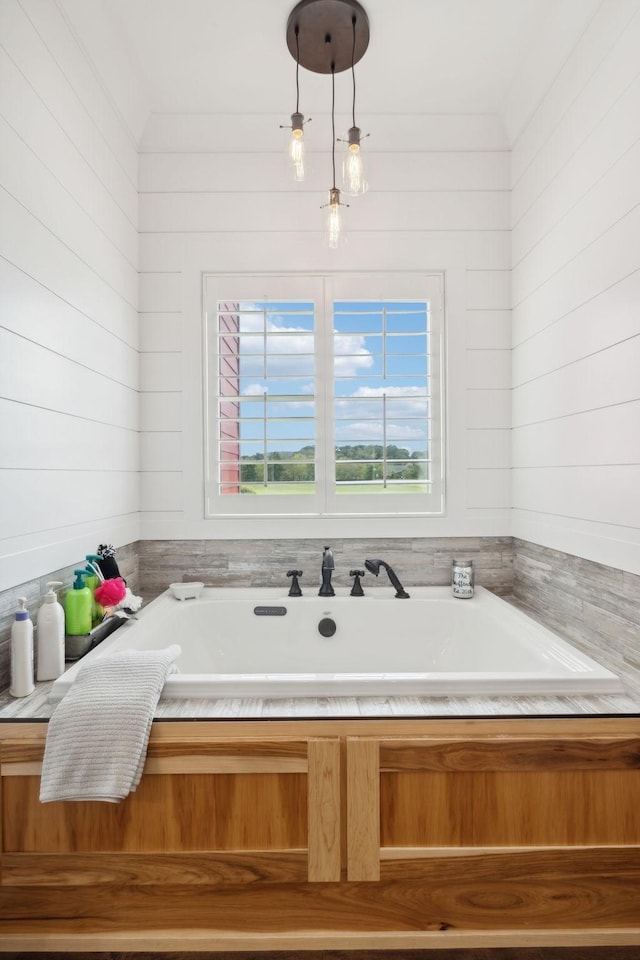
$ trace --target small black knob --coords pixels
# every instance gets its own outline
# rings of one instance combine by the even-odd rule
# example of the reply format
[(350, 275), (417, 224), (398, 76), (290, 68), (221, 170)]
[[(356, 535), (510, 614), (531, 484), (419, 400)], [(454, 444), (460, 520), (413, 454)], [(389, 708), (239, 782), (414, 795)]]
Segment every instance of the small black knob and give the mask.
[(297, 578), (302, 576), (303, 571), (299, 570), (291, 570), (287, 572), (287, 577), (292, 579), (289, 591), (287, 596), (294, 597), (302, 596), (302, 592)]
[(350, 592), (350, 596), (364, 596), (364, 592), (362, 587), (360, 578), (364, 576), (365, 572), (361, 570), (351, 570), (348, 575), (355, 578)]

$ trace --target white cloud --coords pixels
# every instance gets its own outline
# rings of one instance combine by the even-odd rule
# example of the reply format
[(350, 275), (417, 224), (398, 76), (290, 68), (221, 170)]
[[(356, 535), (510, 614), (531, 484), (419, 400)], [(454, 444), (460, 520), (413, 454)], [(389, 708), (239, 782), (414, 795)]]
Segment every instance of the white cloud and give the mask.
[[(265, 353), (271, 359), (269, 376), (283, 376), (300, 371), (304, 376), (313, 372), (314, 343), (312, 335), (303, 327), (288, 324), (286, 317), (282, 315), (271, 315), (266, 321), (266, 343), (265, 338), (265, 316), (259, 305), (243, 302), (243, 311), (254, 309), (256, 313), (244, 312), (240, 315), (240, 332), (245, 335), (239, 339), (239, 352), (243, 365), (243, 376), (262, 376), (262, 370), (258, 368)], [(337, 334), (334, 341), (335, 357), (334, 364), (336, 376), (350, 377), (372, 368), (375, 359), (366, 347), (366, 337), (360, 334)], [(285, 336), (269, 337), (269, 333), (277, 333)], [(304, 364), (304, 369), (300, 370), (300, 364)]]
[(406, 418), (419, 418), (426, 419), (428, 408), (424, 388), (413, 386), (402, 386), (377, 387), (362, 385), (350, 394), (336, 398), (336, 415), (342, 419), (360, 420), (364, 417), (381, 418), (383, 413), (382, 402), (383, 394), (389, 402), (385, 411), (388, 419), (399, 420)]
[(243, 393), (243, 396), (251, 396), (262, 397), (264, 393), (268, 393), (264, 386), (258, 383), (248, 384)]
[(371, 353), (365, 346), (365, 337), (361, 335), (336, 335), (334, 341), (334, 365), (335, 375), (341, 377), (349, 377), (357, 375), (363, 370), (370, 369), (374, 363), (374, 359)]
[(359, 387), (349, 396), (355, 398), (368, 398), (381, 397), (386, 394), (387, 398), (394, 397), (400, 397), (404, 398), (411, 397), (417, 397), (424, 398), (425, 394), (425, 388), (417, 386), (388, 386), (372, 387), (364, 385)]

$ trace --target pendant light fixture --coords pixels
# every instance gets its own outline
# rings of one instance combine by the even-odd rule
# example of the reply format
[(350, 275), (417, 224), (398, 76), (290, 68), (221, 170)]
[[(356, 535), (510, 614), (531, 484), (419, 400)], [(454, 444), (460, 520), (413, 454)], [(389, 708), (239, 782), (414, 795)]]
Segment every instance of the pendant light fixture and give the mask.
[[(322, 207), (328, 210), (328, 241), (330, 247), (336, 247), (343, 233), (341, 209), (347, 206), (340, 199), (340, 190), (336, 185), (335, 162), (335, 74), (351, 68), (353, 79), (353, 125), (349, 132), (348, 153), (355, 157), (354, 163), (347, 167), (347, 189), (355, 195), (362, 193), (367, 189), (362, 173), (360, 153), (361, 133), (355, 122), (355, 65), (365, 53), (369, 42), (369, 22), (365, 10), (357, 0), (300, 0), (288, 18), (286, 36), (288, 49), (296, 61), (296, 83), (298, 91), (298, 69), (300, 65), (316, 73), (332, 74), (331, 120), (332, 124), (332, 185), (329, 191), (329, 201)], [(292, 139), (302, 140), (303, 117), (299, 113), (297, 103), (296, 112), (292, 116)]]
[(335, 133), (335, 70), (332, 63), (332, 105), (331, 109), (332, 129), (332, 186), (329, 191), (329, 201), (321, 209), (328, 208), (327, 227), (328, 246), (333, 249), (337, 248), (344, 236), (341, 211), (339, 208), (350, 205), (340, 202), (340, 191), (336, 186), (335, 147), (336, 140)]
[(291, 135), (289, 143), (289, 157), (294, 179), (299, 182), (303, 181), (305, 177), (305, 157), (304, 124), (310, 122), (311, 118), (305, 121), (303, 114), (299, 110), (299, 29), (296, 25), (295, 29), (296, 51), (296, 110), (291, 116), (291, 126), (281, 125), (281, 129), (285, 128), (291, 130)]
[(345, 155), (343, 161), (343, 185), (345, 193), (354, 196), (362, 195), (367, 191), (368, 185), (364, 177), (361, 143), (369, 134), (363, 136), (360, 129), (356, 124), (355, 115), (356, 93), (355, 65), (356, 31), (357, 18), (355, 14), (352, 18), (353, 38), (351, 71), (353, 96), (352, 101), (352, 125), (348, 132), (348, 141), (342, 141), (346, 146)]

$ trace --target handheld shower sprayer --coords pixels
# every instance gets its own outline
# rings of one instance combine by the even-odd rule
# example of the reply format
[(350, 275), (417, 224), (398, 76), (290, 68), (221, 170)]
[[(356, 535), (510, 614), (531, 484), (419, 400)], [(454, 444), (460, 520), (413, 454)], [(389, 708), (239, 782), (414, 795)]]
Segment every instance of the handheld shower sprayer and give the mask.
[(391, 567), (385, 561), (378, 559), (374, 560), (366, 559), (364, 565), (368, 571), (377, 577), (380, 571), (380, 566), (385, 569), (392, 585), (396, 591), (395, 597), (402, 599), (411, 597), (404, 589), (399, 579)]

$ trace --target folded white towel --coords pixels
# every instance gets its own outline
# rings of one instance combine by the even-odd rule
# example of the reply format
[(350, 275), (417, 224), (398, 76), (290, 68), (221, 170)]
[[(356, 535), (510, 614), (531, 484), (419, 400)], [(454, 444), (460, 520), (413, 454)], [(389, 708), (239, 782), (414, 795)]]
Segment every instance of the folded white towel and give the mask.
[(141, 779), (155, 709), (168, 675), (176, 670), (174, 662), (182, 650), (177, 644), (165, 649), (144, 651), (128, 650), (96, 658), (82, 667), (69, 691), (57, 707), (49, 723), (41, 776), (40, 801), (75, 800), (94, 800), (117, 802), (136, 789)]

